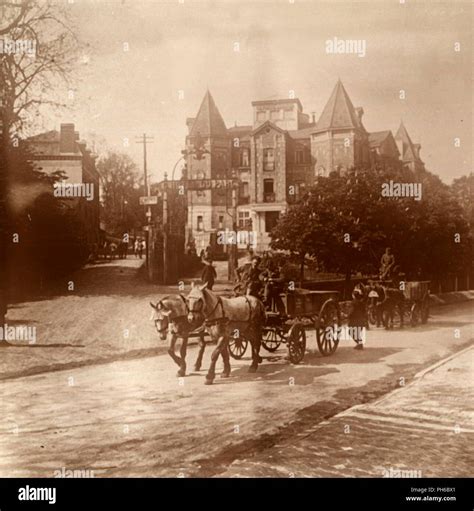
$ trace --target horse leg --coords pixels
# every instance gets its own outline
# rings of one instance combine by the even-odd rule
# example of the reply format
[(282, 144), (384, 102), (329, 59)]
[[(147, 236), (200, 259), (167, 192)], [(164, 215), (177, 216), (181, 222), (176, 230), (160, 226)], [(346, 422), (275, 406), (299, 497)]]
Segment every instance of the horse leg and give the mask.
[(213, 352), (211, 356), (211, 362), (206, 378), (205, 384), (208, 385), (212, 384), (215, 377), (215, 369), (217, 361), (222, 352), (222, 350), (225, 345), (225, 335), (220, 335), (218, 339), (216, 347)]
[(221, 355), (222, 355), (224, 365), (224, 369), (221, 375), (221, 378), (227, 378), (230, 376), (231, 370), (230, 361), (229, 346), (228, 339), (227, 339), (222, 349)]
[(186, 374), (186, 355), (187, 351), (188, 337), (187, 335), (183, 335), (182, 339), (182, 343), (180, 349), (180, 356), (181, 358), (180, 369), (178, 372), (178, 376), (185, 376)]
[(261, 341), (261, 329), (257, 327), (252, 333), (251, 338), (250, 336), (252, 351), (252, 363), (247, 371), (250, 373), (254, 373), (257, 371), (258, 365), (263, 360), (259, 353), (260, 353)]
[[(177, 335), (174, 333), (169, 332), (168, 335), (168, 353), (173, 360), (177, 365), (181, 367), (181, 358), (176, 355), (175, 352), (175, 347), (177, 339)], [(178, 376), (182, 376), (179, 373), (178, 371)]]
[(194, 366), (194, 370), (196, 371), (200, 371), (202, 363), (202, 360), (206, 345), (206, 343), (204, 339), (204, 333), (199, 334), (199, 350), (197, 358)]

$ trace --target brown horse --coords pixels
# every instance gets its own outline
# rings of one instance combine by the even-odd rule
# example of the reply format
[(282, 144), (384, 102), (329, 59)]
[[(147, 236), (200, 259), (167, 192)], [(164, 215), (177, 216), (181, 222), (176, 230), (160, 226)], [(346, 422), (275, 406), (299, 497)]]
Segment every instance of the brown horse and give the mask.
[(230, 298), (221, 297), (206, 288), (206, 284), (199, 286), (193, 286), (186, 299), (189, 311), (188, 320), (192, 323), (198, 318), (204, 316), (204, 325), (212, 340), (217, 340), (217, 345), (211, 357), (211, 362), (205, 383), (212, 384), (215, 377), (215, 365), (220, 354), (224, 361), (224, 370), (221, 376), (225, 378), (230, 376), (229, 344), (229, 337), (243, 336), (250, 341), (252, 348), (252, 362), (248, 372), (256, 372), (258, 365), (262, 360), (259, 354), (262, 334), (262, 328), (265, 322), (265, 307), (259, 299), (253, 296), (246, 296)]
[[(154, 318), (155, 326), (162, 340), (168, 339), (168, 352), (172, 359), (180, 368), (176, 376), (185, 376), (186, 372), (186, 358), (188, 339), (191, 332), (198, 329), (203, 326), (204, 316), (196, 316), (193, 322), (188, 322), (188, 310), (185, 298), (181, 295), (171, 295), (162, 299), (155, 304), (149, 302), (154, 311)], [(206, 343), (204, 339), (204, 327), (199, 333), (199, 349), (198, 356), (195, 363), (194, 370), (199, 371), (201, 366)], [(180, 356), (177, 356), (175, 350), (176, 343), (178, 338), (182, 338), (182, 343), (180, 349)]]

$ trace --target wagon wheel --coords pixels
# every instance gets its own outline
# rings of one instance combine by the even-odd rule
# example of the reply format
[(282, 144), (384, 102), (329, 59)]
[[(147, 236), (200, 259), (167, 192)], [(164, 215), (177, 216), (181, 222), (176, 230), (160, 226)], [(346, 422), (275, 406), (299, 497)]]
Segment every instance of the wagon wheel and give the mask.
[(420, 306), (418, 302), (416, 302), (412, 304), (410, 311), (410, 322), (411, 326), (415, 327), (416, 326), (420, 323), (421, 317), (421, 310)]
[(317, 342), (320, 353), (324, 356), (328, 356), (335, 352), (339, 343), (340, 311), (338, 303), (334, 299), (330, 299), (325, 302), (321, 308), (319, 318), (316, 327)]
[(425, 325), (428, 321), (429, 315), (429, 290), (425, 295), (422, 301), (421, 308), (421, 323)]
[(299, 323), (294, 323), (291, 327), (288, 333), (287, 343), (288, 347), (288, 356), (291, 363), (297, 364), (303, 360), (306, 348), (306, 333), (304, 327)]
[(236, 337), (238, 338), (231, 337), (229, 341), (229, 352), (231, 357), (235, 359), (241, 359), (245, 353), (247, 349), (248, 344), (248, 340), (242, 336)]
[(272, 353), (276, 351), (280, 346), (282, 342), (281, 335), (276, 329), (271, 328), (264, 332), (264, 337), (262, 341), (262, 345), (268, 352)]

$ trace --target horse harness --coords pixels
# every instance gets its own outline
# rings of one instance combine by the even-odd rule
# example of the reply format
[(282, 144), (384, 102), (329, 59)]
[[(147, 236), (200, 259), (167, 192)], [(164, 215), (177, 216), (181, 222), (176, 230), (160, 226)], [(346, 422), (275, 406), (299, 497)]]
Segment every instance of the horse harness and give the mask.
[[(226, 315), (221, 296), (217, 296), (217, 301), (211, 312), (205, 316), (205, 320), (204, 322), (205, 326), (214, 326), (220, 324), (228, 324), (230, 320)], [(247, 296), (244, 296), (249, 309), (249, 318), (244, 322), (250, 322), (252, 319), (252, 309), (250, 301)], [(213, 319), (209, 319), (210, 315), (211, 317), (220, 305), (222, 316)], [(196, 313), (201, 313), (203, 307), (201, 301), (201, 307), (198, 309), (190, 309), (189, 312)]]

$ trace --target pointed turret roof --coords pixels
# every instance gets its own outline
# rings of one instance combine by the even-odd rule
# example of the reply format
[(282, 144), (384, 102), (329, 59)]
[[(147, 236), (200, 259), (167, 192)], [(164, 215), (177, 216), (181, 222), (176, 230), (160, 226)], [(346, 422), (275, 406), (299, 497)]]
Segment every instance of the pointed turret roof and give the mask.
[(209, 90), (207, 90), (200, 107), (197, 115), (194, 121), (190, 132), (190, 136), (195, 136), (199, 133), (203, 137), (227, 135), (227, 130), (223, 119), (219, 111)]
[(399, 128), (396, 134), (395, 139), (402, 142), (402, 159), (406, 161), (415, 160), (417, 159), (416, 154), (413, 143), (402, 121), (401, 122)]
[(353, 105), (340, 79), (339, 79), (319, 119), (316, 127), (317, 131), (322, 131), (340, 128), (351, 128), (355, 129), (362, 128)]

